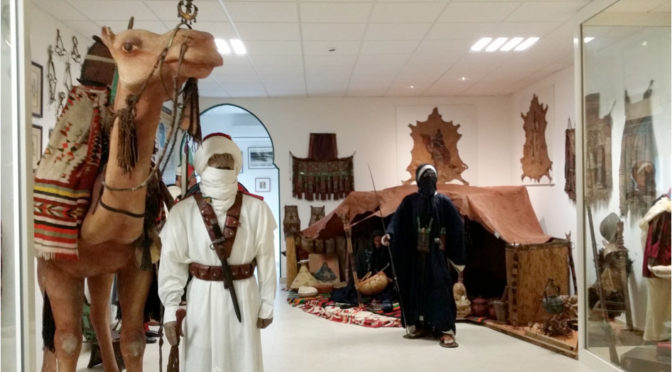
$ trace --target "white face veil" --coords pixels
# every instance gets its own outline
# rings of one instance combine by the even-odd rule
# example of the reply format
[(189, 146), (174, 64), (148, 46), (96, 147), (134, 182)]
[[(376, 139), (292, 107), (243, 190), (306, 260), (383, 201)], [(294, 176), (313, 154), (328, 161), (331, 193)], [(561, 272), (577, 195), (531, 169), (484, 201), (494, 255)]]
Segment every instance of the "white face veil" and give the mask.
[[(204, 196), (210, 197), (217, 201), (223, 202), (229, 206), (221, 206), (226, 209), (233, 203), (238, 187), (237, 176), (240, 172), (242, 168), (242, 153), (236, 144), (231, 140), (229, 136), (221, 133), (214, 133), (205, 137), (201, 145), (194, 155), (194, 166), (195, 170), (201, 177), (200, 189)], [(208, 165), (208, 161), (214, 154), (224, 154), (226, 153), (231, 154), (234, 160), (234, 170), (217, 169)]]

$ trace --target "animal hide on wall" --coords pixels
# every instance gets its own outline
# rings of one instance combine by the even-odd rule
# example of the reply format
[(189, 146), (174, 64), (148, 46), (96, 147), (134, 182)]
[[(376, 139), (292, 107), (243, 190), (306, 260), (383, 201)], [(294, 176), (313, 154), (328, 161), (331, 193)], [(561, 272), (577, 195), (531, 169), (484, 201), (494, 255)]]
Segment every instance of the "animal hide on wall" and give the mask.
[(545, 136), (545, 131), (547, 126), (546, 113), (548, 109), (548, 105), (544, 105), (538, 101), (538, 97), (534, 94), (527, 114), (520, 113), (524, 121), (523, 127), (526, 139), (523, 151), (523, 156), (520, 160), (522, 165), (523, 172), (521, 176), (521, 180), (527, 177), (539, 182), (544, 175), (551, 181), (552, 179), (550, 172), (552, 166), (552, 162), (549, 157)]
[(588, 204), (605, 204), (609, 201), (612, 191), (612, 123), (611, 110), (604, 117), (600, 118), (600, 93), (594, 93), (585, 96), (585, 159), (586, 159), (584, 184), (585, 190), (585, 199)]
[(644, 214), (653, 203), (656, 197), (655, 170), (654, 160), (657, 155), (656, 145), (653, 130), (650, 99), (652, 92), (651, 86), (653, 82), (652, 80), (649, 87), (645, 92), (642, 100), (632, 103), (626, 89), (625, 94), (625, 108), (626, 118), (621, 145), (621, 158), (619, 170), (620, 196), (620, 214), (626, 217), (629, 211), (631, 214), (631, 222), (635, 221)]
[(353, 156), (342, 158), (337, 158), (336, 135), (332, 133), (310, 133), (309, 158), (299, 158), (290, 153), (292, 157), (293, 185), (293, 196), (300, 199), (304, 198), (309, 201), (316, 199), (324, 200), (331, 199), (341, 199), (354, 190), (353, 161)]
[(447, 122), (443, 120), (436, 107), (424, 122), (416, 121), (417, 125), (408, 124), (411, 131), (411, 136), (414, 143), (411, 153), (412, 160), (406, 169), (412, 176), (402, 183), (408, 184), (415, 180), (415, 171), (420, 164), (427, 163), (433, 164), (436, 167), (438, 175), (438, 183), (446, 183), (452, 180), (457, 180), (468, 186), (469, 184), (461, 175), (468, 167), (461, 159), (458, 152), (457, 143), (462, 136), (458, 131), (460, 124), (454, 125), (452, 121)]

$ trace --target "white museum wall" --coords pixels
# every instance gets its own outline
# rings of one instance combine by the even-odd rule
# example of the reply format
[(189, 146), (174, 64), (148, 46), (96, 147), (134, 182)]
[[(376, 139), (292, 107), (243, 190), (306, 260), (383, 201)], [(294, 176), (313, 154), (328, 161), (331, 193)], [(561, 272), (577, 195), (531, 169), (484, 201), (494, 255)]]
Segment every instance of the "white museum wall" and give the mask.
[[(411, 146), (399, 146), (410, 138), (410, 130), (407, 126), (411, 122), (399, 124), (400, 112), (424, 112), (414, 120), (425, 121), (436, 105), (446, 122), (456, 116), (473, 122), (462, 122), (459, 132), (464, 135), (457, 145), (462, 159), (470, 168), (462, 175), (474, 186), (485, 186), (509, 184), (512, 170), (509, 160), (511, 148), (510, 123), (510, 98), (498, 97), (364, 98), (360, 97), (334, 98), (319, 98), (227, 99), (202, 97), (200, 103), (202, 109), (223, 103), (231, 103), (242, 107), (256, 115), (265, 125), (274, 142), (275, 160), (280, 172), (280, 194), (281, 214), (284, 219), (284, 205), (298, 205), (302, 228), (307, 227), (310, 215), (310, 205), (319, 206), (324, 205), (327, 213), (335, 208), (340, 201), (307, 201), (292, 197), (291, 162), (290, 151), (297, 157), (308, 156), (309, 133), (337, 133), (338, 157), (345, 157), (354, 154), (354, 190), (374, 190), (368, 166), (372, 169), (376, 189), (399, 185), (411, 175), (405, 171), (408, 162), (400, 163), (406, 158), (410, 159)], [(406, 134), (401, 128), (406, 125)]]
[[(573, 65), (552, 75), (533, 85), (527, 87), (512, 95), (513, 109), (511, 115), (512, 171), (508, 182), (515, 185), (520, 184), (528, 185), (527, 189), (536, 214), (544, 231), (553, 237), (564, 238), (566, 233), (571, 233), (575, 262), (577, 257), (576, 236), (576, 206), (564, 190), (565, 184), (564, 168), (565, 164), (565, 132), (570, 118), (574, 128), (576, 124), (574, 101), (574, 80)], [(521, 159), (523, 155), (523, 149), (525, 138), (521, 113), (527, 114), (534, 93), (538, 96), (540, 103), (549, 106), (546, 115), (547, 125), (545, 136), (548, 148), (548, 154), (552, 164), (551, 173), (552, 181), (545, 176), (538, 183), (527, 177), (521, 181), (522, 171)]]
[[(30, 34), (30, 59), (43, 67), (43, 93), (42, 97), (43, 105), (43, 113), (42, 118), (32, 117), (32, 123), (42, 127), (42, 150), (47, 147), (49, 130), (54, 128), (56, 120), (56, 111), (58, 107), (58, 92), (62, 91), (68, 94), (63, 82), (66, 57), (70, 58), (70, 52), (72, 48), (72, 36), (76, 36), (78, 40), (78, 50), (84, 59), (87, 50), (93, 41), (90, 36), (86, 36), (79, 34), (35, 5), (31, 2), (26, 2), (29, 26)], [(49, 84), (47, 78), (48, 68), (47, 64), (48, 58), (48, 45), (55, 45), (57, 28), (59, 30), (67, 53), (63, 57), (53, 54), (53, 59), (56, 75), (58, 79), (56, 87), (56, 99), (53, 103), (49, 103)], [(37, 288), (35, 294), (35, 337), (38, 350), (36, 354), (36, 365), (40, 366), (42, 362), (41, 348), (43, 344), (41, 335), (42, 325), (42, 308), (43, 304), (42, 295)], [(71, 75), (73, 79), (73, 84), (77, 84), (77, 79), (80, 73), (81, 66), (70, 59), (71, 67)], [(37, 273), (35, 273), (35, 283), (37, 283)]]
[[(75, 36), (78, 40), (78, 49), (83, 59), (89, 46), (93, 44), (92, 35), (83, 35), (78, 33), (35, 5), (31, 2), (27, 2), (30, 7), (29, 15), (30, 45), (31, 61), (42, 65), (43, 81), (43, 114), (42, 118), (32, 117), (33, 123), (42, 127), (42, 148), (46, 148), (49, 132), (55, 126), (58, 104), (58, 93), (63, 91), (66, 95), (66, 101), (68, 92), (64, 84), (65, 62), (69, 59), (71, 66), (72, 85), (78, 84), (77, 79), (80, 75), (81, 65), (74, 62), (70, 56), (73, 44), (72, 37)], [(66, 51), (64, 56), (59, 56), (54, 52), (52, 57), (55, 69), (55, 74), (57, 78), (55, 97), (55, 101), (50, 103), (49, 98), (49, 83), (47, 78), (48, 70), (48, 45), (55, 46), (57, 29), (59, 30)]]
[[(594, 207), (593, 214), (597, 241), (600, 248), (602, 239), (599, 233), (599, 224), (603, 218), (612, 212), (619, 214), (619, 172), (622, 136), (625, 122), (625, 90), (629, 95), (632, 103), (641, 101), (651, 79), (655, 81), (652, 87), (651, 103), (653, 127), (658, 157), (655, 161), (655, 179), (657, 196), (667, 192), (672, 184), (671, 168), (672, 150), (670, 146), (671, 141), (670, 92), (670, 71), (665, 63), (669, 63), (671, 50), (669, 27), (649, 27), (645, 28), (629, 27), (605, 27), (601, 32), (599, 27), (590, 26), (591, 34), (596, 36), (595, 42), (599, 42), (602, 35), (608, 44), (599, 48), (599, 52), (590, 54), (590, 62), (586, 66), (584, 86), (592, 87), (583, 94), (600, 93), (600, 117), (606, 115), (613, 103), (612, 118), (613, 122), (612, 131), (612, 195), (607, 205)], [(634, 218), (629, 215), (620, 217), (624, 220), (624, 245), (629, 251), (629, 257), (633, 261), (633, 274), (629, 276), (631, 305), (633, 303), (633, 319), (635, 328), (643, 329), (646, 309), (647, 290), (642, 274), (642, 261), (643, 249), (639, 224), (640, 216)], [(587, 286), (595, 282), (595, 271), (592, 267), (592, 255), (589, 251), (586, 257), (587, 271)]]

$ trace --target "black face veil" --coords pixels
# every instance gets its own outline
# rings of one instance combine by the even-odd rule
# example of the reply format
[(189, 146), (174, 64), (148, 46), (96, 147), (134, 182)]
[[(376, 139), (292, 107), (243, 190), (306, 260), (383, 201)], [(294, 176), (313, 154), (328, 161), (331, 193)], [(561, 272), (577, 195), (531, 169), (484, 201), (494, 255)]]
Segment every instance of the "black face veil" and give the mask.
[(416, 170), (416, 182), (418, 186), (418, 192), (425, 196), (432, 196), (436, 192), (437, 186), (437, 175), (435, 167), (430, 164), (421, 164)]

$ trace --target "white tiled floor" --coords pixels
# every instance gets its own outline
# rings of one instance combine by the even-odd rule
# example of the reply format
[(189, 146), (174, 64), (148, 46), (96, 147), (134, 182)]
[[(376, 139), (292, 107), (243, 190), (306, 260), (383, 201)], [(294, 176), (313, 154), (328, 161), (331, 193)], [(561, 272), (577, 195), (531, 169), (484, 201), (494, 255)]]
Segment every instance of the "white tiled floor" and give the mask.
[[(450, 371), (468, 372), (473, 371), (531, 371), (556, 372), (592, 371), (577, 361), (481, 326), (464, 323), (457, 324), (457, 337), (460, 347), (456, 349), (439, 348), (437, 341), (428, 339), (410, 340), (402, 338), (403, 329), (375, 329), (332, 322), (306, 313), (287, 304), (285, 291), (277, 294), (274, 323), (267, 329), (262, 331), (262, 338), (265, 372), (292, 371), (346, 372), (411, 371), (415, 372)], [(158, 371), (158, 344), (149, 344), (146, 349), (144, 366), (146, 371)], [(83, 354), (80, 361), (84, 367), (89, 356)], [(169, 350), (164, 344), (164, 364)], [(77, 371), (91, 371), (83, 367)]]

